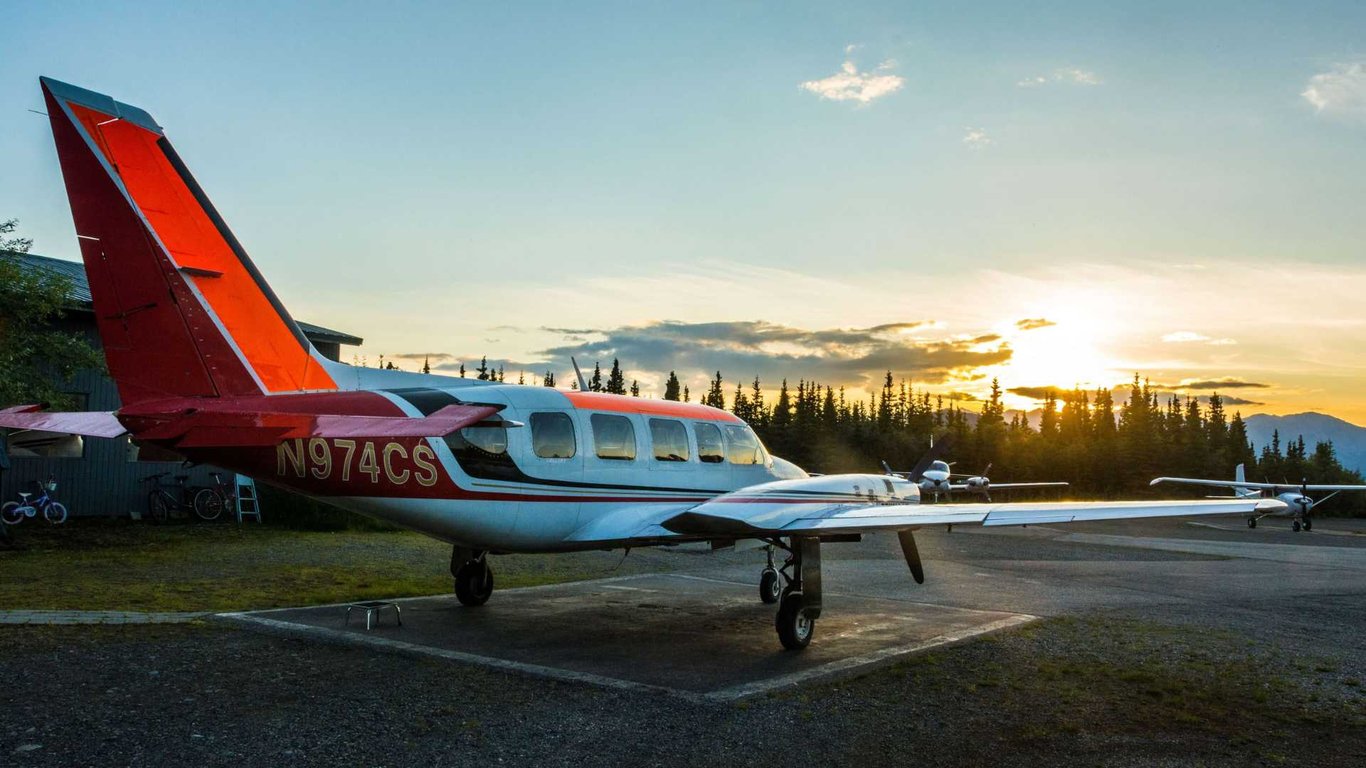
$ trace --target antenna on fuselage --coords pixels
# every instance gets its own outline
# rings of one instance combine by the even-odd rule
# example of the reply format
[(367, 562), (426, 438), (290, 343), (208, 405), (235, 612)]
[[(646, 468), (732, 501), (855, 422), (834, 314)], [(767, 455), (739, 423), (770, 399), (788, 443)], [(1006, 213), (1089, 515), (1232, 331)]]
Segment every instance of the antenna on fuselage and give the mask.
[(580, 392), (581, 391), (588, 391), (588, 386), (584, 376), (573, 356), (571, 356), (571, 362), (575, 371)]

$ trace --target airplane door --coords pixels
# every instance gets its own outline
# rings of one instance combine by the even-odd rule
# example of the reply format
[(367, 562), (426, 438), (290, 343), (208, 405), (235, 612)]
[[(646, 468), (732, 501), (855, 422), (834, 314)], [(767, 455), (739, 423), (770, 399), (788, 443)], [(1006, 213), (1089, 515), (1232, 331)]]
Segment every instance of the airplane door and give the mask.
[(584, 455), (588, 446), (574, 410), (542, 409), (524, 414), (525, 426), (515, 448), (517, 461), (523, 476), (521, 484), (524, 495), (514, 532), (517, 538), (530, 542), (557, 542), (579, 528), (581, 505), (577, 498), (584, 494)]

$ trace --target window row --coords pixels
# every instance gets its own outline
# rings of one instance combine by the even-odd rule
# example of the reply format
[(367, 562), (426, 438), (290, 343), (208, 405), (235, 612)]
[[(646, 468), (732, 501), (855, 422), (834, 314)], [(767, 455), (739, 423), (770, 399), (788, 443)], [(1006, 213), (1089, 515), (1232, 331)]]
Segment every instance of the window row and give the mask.
[[(740, 465), (765, 464), (767, 459), (761, 444), (750, 428), (742, 425), (715, 425), (707, 423), (692, 423), (698, 461), (705, 463), (730, 463)], [(577, 446), (574, 421), (568, 414), (561, 412), (532, 413), (529, 421), (533, 451), (538, 458), (566, 459), (576, 456)], [(629, 417), (594, 412), (590, 417), (594, 454), (602, 460), (633, 461), (637, 458), (636, 424)], [(649, 418), (648, 423), (653, 460), (664, 462), (689, 462), (693, 453), (685, 423), (675, 419)], [(461, 429), (461, 436), (474, 447), (489, 454), (499, 455), (507, 452), (507, 433), (504, 427), (476, 427)]]

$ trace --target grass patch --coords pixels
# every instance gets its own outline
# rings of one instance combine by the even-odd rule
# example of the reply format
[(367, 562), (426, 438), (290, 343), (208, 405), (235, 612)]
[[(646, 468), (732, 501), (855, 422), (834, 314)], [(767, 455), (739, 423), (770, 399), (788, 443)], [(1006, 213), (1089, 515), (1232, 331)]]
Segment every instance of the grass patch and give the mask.
[[(225, 611), (444, 593), (450, 591), (449, 545), (412, 532), (302, 531), (255, 525), (180, 525), (152, 526), (126, 521), (76, 521), (63, 526), (15, 530), (23, 549), (0, 552), (0, 609), (61, 610)], [(563, 582), (605, 575), (621, 558), (608, 552), (554, 556), (500, 556), (492, 559), (499, 588)], [(629, 558), (621, 573), (645, 571), (649, 558)]]

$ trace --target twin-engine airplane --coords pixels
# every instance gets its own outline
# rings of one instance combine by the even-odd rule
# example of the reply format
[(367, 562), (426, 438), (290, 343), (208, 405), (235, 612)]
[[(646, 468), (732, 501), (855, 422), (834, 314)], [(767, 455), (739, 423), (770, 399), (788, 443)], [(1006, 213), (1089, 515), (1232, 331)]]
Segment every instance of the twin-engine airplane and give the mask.
[(951, 444), (951, 433), (937, 443), (931, 435), (929, 449), (920, 459), (912, 470), (900, 472), (892, 470), (886, 462), (882, 463), (886, 474), (900, 477), (916, 483), (922, 496), (930, 493), (937, 504), (942, 494), (951, 498), (954, 493), (969, 493), (979, 495), (989, 502), (991, 490), (1013, 490), (1067, 487), (1067, 482), (1039, 482), (993, 483), (988, 476), (993, 465), (989, 463), (980, 475), (969, 475), (951, 472), (951, 464), (941, 459)]
[[(1342, 485), (1301, 483), (1297, 485), (1248, 482), (1245, 478), (1245, 464), (1237, 464), (1234, 481), (1223, 480), (1163, 477), (1154, 478), (1149, 484), (1170, 483), (1227, 488), (1232, 491), (1232, 498), (1245, 499), (1258, 499), (1268, 492), (1283, 504), (1280, 508), (1260, 511), (1247, 517), (1248, 528), (1255, 528), (1259, 520), (1264, 516), (1291, 517), (1293, 531), (1312, 531), (1311, 510), (1338, 493), (1346, 491), (1366, 491), (1366, 485)], [(1326, 492), (1329, 494), (1316, 500), (1308, 495), (1312, 492)]]
[(26, 406), (0, 412), (0, 426), (132, 439), (268, 481), (450, 542), (455, 596), (468, 607), (484, 604), (495, 586), (488, 555), (513, 552), (545, 553), (708, 542), (721, 547), (742, 539), (759, 540), (786, 553), (786, 563), (762, 569), (761, 599), (779, 603), (775, 627), (783, 646), (797, 650), (809, 644), (822, 607), (821, 545), (881, 532), (895, 532), (917, 583), (925, 577), (912, 532), (925, 525), (1012, 525), (1180, 515), (1253, 514), (1284, 506), (1274, 500), (943, 505), (921, 508), (919, 486), (900, 477), (857, 474), (815, 477), (767, 452), (750, 427), (731, 413), (702, 405), (354, 367), (329, 361), (312, 348), (148, 112), (45, 77), (42, 85), (110, 373), (124, 405), (114, 413), (44, 413)]

